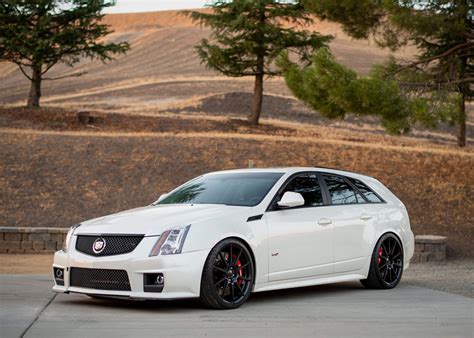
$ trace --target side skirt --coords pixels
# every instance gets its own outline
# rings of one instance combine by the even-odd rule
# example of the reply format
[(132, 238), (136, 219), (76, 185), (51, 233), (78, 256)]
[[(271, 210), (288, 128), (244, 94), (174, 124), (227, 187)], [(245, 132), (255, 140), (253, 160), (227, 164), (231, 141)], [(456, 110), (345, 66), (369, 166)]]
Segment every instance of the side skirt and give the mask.
[(367, 277), (360, 274), (342, 274), (338, 275), (324, 276), (316, 278), (310, 277), (311, 278), (306, 278), (290, 280), (255, 284), (253, 292), (258, 292), (275, 290), (293, 288), (311, 286), (343, 282), (352, 281), (358, 281)]

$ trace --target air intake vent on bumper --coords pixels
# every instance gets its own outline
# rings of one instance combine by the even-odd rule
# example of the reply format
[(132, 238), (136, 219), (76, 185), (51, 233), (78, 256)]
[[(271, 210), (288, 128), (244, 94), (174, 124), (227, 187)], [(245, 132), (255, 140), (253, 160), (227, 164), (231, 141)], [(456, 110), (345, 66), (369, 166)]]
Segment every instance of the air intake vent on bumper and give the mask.
[(131, 291), (130, 284), (127, 272), (124, 270), (100, 269), (96, 269), (78, 268), (72, 267), (70, 273), (70, 287), (78, 287), (102, 290), (125, 291)]

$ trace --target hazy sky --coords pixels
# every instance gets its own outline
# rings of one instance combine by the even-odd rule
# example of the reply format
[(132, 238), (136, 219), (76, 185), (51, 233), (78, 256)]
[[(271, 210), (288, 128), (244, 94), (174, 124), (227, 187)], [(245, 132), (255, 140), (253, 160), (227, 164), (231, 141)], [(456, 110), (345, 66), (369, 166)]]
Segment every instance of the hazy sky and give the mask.
[(207, 0), (117, 0), (116, 6), (108, 8), (105, 12), (108, 13), (116, 13), (137, 12), (156, 11), (160, 10), (177, 9), (197, 8), (202, 7), (207, 3), (211, 2)]

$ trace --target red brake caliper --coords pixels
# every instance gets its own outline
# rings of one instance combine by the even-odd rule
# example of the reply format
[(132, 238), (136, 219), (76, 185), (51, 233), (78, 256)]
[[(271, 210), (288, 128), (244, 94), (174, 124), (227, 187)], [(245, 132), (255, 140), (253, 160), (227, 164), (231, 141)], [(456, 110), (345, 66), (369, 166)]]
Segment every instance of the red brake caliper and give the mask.
[(382, 261), (382, 258), (383, 250), (381, 246), (378, 251), (378, 265), (380, 265)]
[[(239, 269), (242, 265), (240, 259), (238, 259), (236, 264)], [(238, 284), (241, 285), (242, 285), (244, 281), (243, 280), (242, 278), (239, 278), (237, 281)], [(243, 277), (243, 272), (240, 268), (238, 273), (240, 277)], [(235, 255), (234, 256), (235, 258)]]

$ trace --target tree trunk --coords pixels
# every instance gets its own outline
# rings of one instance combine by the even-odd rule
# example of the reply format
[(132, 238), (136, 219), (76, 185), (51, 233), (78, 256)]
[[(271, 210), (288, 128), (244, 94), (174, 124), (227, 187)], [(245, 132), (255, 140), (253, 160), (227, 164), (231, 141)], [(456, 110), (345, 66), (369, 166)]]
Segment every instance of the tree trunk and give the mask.
[(248, 116), (248, 120), (251, 124), (256, 125), (259, 123), (259, 119), (261, 114), (263, 98), (263, 74), (258, 74), (255, 78), (254, 93), (252, 107), (250, 114)]
[(41, 86), (42, 76), (40, 67), (33, 67), (33, 71), (32, 75), (31, 82), (30, 92), (27, 104), (28, 109), (29, 108), (40, 108)]
[(256, 62), (256, 71), (253, 100), (251, 112), (249, 113), (248, 118), (249, 123), (253, 125), (257, 125), (261, 114), (263, 98), (263, 79), (265, 72), (265, 59), (266, 51), (264, 31), (266, 22), (266, 7), (265, 2), (261, 2), (258, 12), (259, 23), (261, 29), (256, 36), (255, 41), (258, 45), (256, 52), (257, 59)]
[[(466, 122), (467, 118), (465, 102), (466, 102), (467, 93), (469, 90), (469, 86), (467, 83), (461, 82), (458, 87), (458, 90), (461, 95), (460, 112), (458, 123), (457, 145), (460, 147), (466, 147)], [(461, 4), (459, 14), (460, 12), (461, 19), (466, 27), (469, 27), (470, 23), (468, 0), (465, 0), (460, 3)], [(468, 56), (466, 55), (461, 56), (461, 61), (459, 77), (461, 79), (465, 79), (467, 76)], [(468, 42), (466, 35), (463, 42), (466, 43)]]
[[(466, 100), (465, 96), (465, 92), (464, 92), (462, 93), (461, 94), (461, 100), (460, 115), (458, 125), (457, 145), (460, 147), (466, 147), (466, 118), (467, 120), (466, 113), (465, 100)], [(464, 87), (463, 90), (465, 90)]]

